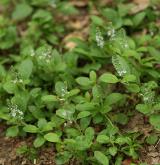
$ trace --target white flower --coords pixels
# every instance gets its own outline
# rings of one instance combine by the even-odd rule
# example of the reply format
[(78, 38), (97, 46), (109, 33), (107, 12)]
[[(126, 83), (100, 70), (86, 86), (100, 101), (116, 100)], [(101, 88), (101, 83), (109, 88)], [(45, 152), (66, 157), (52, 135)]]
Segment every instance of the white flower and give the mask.
[(146, 87), (142, 93), (141, 94), (143, 98), (144, 103), (153, 103), (154, 101), (155, 93)]
[(115, 36), (115, 29), (110, 29), (107, 33), (107, 34), (112, 40)]
[(70, 119), (69, 122), (69, 124), (72, 124), (73, 123)]
[(40, 61), (41, 60), (45, 60), (45, 62), (49, 63), (52, 56), (51, 53), (52, 53), (52, 49), (50, 48), (48, 48), (48, 49), (44, 51), (42, 55), (39, 56)]
[(24, 113), (20, 110), (16, 104), (11, 104), (9, 107), (10, 112), (10, 116), (14, 118), (21, 119), (22, 120), (24, 116)]
[(10, 81), (15, 84), (18, 83), (23, 83), (23, 80), (22, 79), (18, 79), (17, 77), (13, 80)]
[(97, 45), (101, 48), (105, 47), (104, 46), (104, 39), (101, 32), (99, 28), (97, 28), (96, 31), (96, 39)]
[(32, 48), (30, 54), (31, 52), (30, 56), (32, 57), (35, 56), (35, 52)]
[(117, 70), (117, 71), (120, 77), (121, 76), (122, 76), (126, 74), (128, 72), (125, 70)]
[(63, 88), (61, 90), (61, 97), (63, 97), (68, 93), (70, 92), (67, 91), (67, 87)]

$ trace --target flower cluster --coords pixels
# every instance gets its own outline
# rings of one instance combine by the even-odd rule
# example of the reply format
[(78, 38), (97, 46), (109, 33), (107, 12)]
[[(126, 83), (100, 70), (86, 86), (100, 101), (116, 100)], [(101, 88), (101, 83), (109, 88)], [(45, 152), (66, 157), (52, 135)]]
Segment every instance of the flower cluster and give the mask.
[(17, 76), (15, 79), (11, 81), (11, 82), (15, 84), (18, 83), (23, 83), (23, 80), (22, 79), (18, 79)]
[(30, 55), (31, 57), (35, 56), (35, 52), (34, 49), (31, 49), (30, 51)]
[(96, 39), (97, 45), (101, 48), (105, 47), (104, 46), (104, 39), (101, 32), (99, 28), (97, 28), (96, 31)]
[(144, 103), (147, 103), (145, 104), (150, 103), (154, 103), (155, 93), (154, 91), (153, 91), (145, 85), (144, 86), (141, 90), (141, 95), (143, 99)]
[(107, 34), (110, 38), (111, 39), (113, 39), (115, 36), (115, 29), (113, 28), (109, 30), (108, 29)]
[(52, 56), (52, 49), (50, 48), (48, 48), (44, 50), (43, 51), (41, 54), (40, 56), (39, 54), (39, 59), (41, 60), (45, 60), (45, 62), (49, 63)]
[(118, 42), (123, 49), (125, 49), (129, 47), (128, 44), (125, 32), (123, 29), (121, 29), (118, 31), (117, 31), (112, 27), (113, 28), (109, 28), (108, 32), (107, 30), (107, 34), (108, 36), (110, 41), (120, 41)]
[(127, 71), (119, 61), (118, 57), (116, 56), (112, 56), (112, 63), (114, 66), (116, 70), (119, 75), (120, 76), (124, 76), (127, 72)]
[(14, 118), (22, 120), (24, 117), (24, 113), (20, 110), (16, 104), (10, 104), (8, 109), (10, 110), (10, 115), (13, 119)]
[(12, 68), (11, 67), (12, 77), (11, 82), (15, 84), (19, 83), (23, 83), (23, 79), (21, 77), (17, 72), (17, 71)]

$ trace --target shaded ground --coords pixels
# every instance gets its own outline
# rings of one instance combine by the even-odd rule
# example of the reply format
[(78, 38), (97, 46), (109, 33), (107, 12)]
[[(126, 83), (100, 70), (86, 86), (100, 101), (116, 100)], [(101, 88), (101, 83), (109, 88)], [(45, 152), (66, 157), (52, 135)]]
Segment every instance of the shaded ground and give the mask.
[[(0, 126), (0, 165), (34, 165), (32, 164), (39, 165), (55, 165), (54, 158), (54, 146), (45, 147), (39, 151), (38, 151), (37, 155), (38, 155), (36, 160), (34, 162), (27, 159), (29, 158), (26, 157), (21, 155), (17, 155), (16, 152), (17, 148), (25, 144), (32, 146), (33, 137), (25, 138), (5, 138), (4, 133), (6, 128), (2, 123)], [(81, 10), (81, 12), (79, 16), (73, 17), (63, 17), (64, 21), (67, 22), (67, 25), (71, 32), (67, 35), (64, 38), (62, 42), (65, 46), (65, 48), (69, 49), (69, 50), (75, 47), (75, 44), (72, 42), (68, 40), (73, 37), (77, 37), (85, 39), (87, 37), (88, 33), (89, 18), (88, 13), (85, 13), (85, 9), (87, 5), (87, 1), (73, 1), (74, 5)], [(144, 141), (145, 137), (147, 137), (151, 132), (153, 130), (144, 117), (144, 116), (138, 113), (136, 113), (131, 119), (128, 124), (124, 129), (122, 130), (126, 132), (129, 131), (141, 132), (143, 135), (141, 141)], [(141, 149), (140, 154), (139, 162), (145, 162), (149, 165), (154, 165), (160, 163), (160, 140), (155, 144), (157, 145), (146, 145)], [(137, 13), (137, 10), (141, 11), (142, 10), (147, 6), (143, 4), (146, 3), (147, 1), (148, 0), (134, 0), (138, 3), (139, 9), (138, 7), (135, 9)], [(123, 161), (123, 165), (129, 165), (131, 160), (127, 159)], [(104, 0), (101, 2), (105, 3), (110, 2), (110, 0)], [(70, 163), (70, 164), (76, 165), (76, 163)], [(94, 14), (97, 12), (95, 8), (94, 13)]]
[(44, 148), (39, 151), (38, 150), (37, 156), (37, 160), (36, 158), (34, 162), (29, 160), (28, 159), (28, 158), (23, 155), (18, 155), (16, 152), (17, 148), (21, 146), (26, 144), (30, 146), (32, 145), (33, 137), (25, 138), (22, 139), (18, 138), (8, 138), (4, 136), (4, 134), (5, 126), (1, 124), (0, 127), (0, 165), (34, 165), (32, 164), (39, 165), (55, 165), (54, 160), (54, 148), (53, 146), (47, 147)]
[[(160, 138), (155, 145), (153, 145), (143, 144), (145, 140), (146, 137), (151, 133), (153, 129), (149, 123), (148, 124), (148, 119), (143, 116), (142, 114), (138, 113), (136, 113), (130, 120), (126, 127), (125, 127), (124, 131), (129, 131), (140, 132), (142, 135), (142, 137), (140, 141), (142, 141), (143, 147), (140, 151), (139, 160), (139, 162), (143, 163), (145, 162), (149, 165), (155, 165), (160, 163)], [(127, 165), (129, 164), (124, 164)]]
[[(32, 142), (34, 138), (35, 137), (23, 138), (8, 138), (4, 136), (4, 133), (6, 128), (7, 127), (2, 124), (0, 126), (0, 165), (34, 165), (32, 164), (39, 165), (55, 165), (54, 158), (54, 146), (52, 145), (48, 147), (45, 147), (39, 151), (38, 150), (37, 157), (35, 160), (35, 162), (28, 160), (28, 157), (16, 154), (16, 152), (17, 148), (25, 144), (29, 145), (27, 146), (32, 146)], [(143, 136), (142, 137), (141, 141), (143, 142), (145, 138), (146, 137), (151, 133), (152, 129), (145, 118), (140, 113), (136, 113), (130, 120), (126, 127), (122, 130), (125, 132), (128, 131), (141, 132)], [(160, 140), (154, 145), (144, 145), (140, 152), (140, 157), (138, 162), (145, 162), (149, 165), (154, 165), (160, 163)], [(130, 160), (129, 158), (123, 161), (123, 165), (130, 165)], [(75, 164), (79, 165), (76, 163), (70, 163), (70, 165), (75, 165)]]

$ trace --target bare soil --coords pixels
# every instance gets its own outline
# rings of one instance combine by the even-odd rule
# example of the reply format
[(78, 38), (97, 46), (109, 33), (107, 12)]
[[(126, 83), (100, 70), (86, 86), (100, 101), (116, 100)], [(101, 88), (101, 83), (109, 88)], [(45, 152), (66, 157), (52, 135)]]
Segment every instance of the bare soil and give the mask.
[(41, 149), (37, 152), (37, 157), (34, 161), (34, 162), (28, 159), (28, 157), (24, 155), (18, 155), (16, 152), (17, 148), (18, 148), (23, 145), (27, 144), (28, 146), (32, 146), (32, 144), (34, 137), (18, 138), (9, 138), (5, 137), (5, 132), (6, 126), (2, 124), (0, 126), (0, 165), (55, 165), (54, 157), (55, 153), (54, 150), (54, 146), (45, 147)]
[[(28, 156), (22, 155), (18, 155), (16, 152), (17, 148), (25, 144), (29, 145), (27, 146), (32, 146), (32, 145), (34, 138), (33, 136), (22, 138), (9, 138), (5, 137), (5, 131), (7, 127), (3, 124), (1, 124), (0, 127), (0, 165), (55, 165), (55, 150), (54, 145), (46, 146), (37, 151), (37, 156), (34, 162), (30, 160), (29, 160)], [(145, 138), (146, 137), (152, 132), (153, 128), (149, 125), (147, 120), (143, 115), (139, 113), (135, 113), (135, 114), (124, 128), (122, 128), (122, 131), (127, 132), (129, 131), (140, 132), (142, 135), (141, 141), (144, 142)], [(153, 165), (160, 164), (160, 141), (159, 139), (155, 145), (150, 145), (146, 144), (142, 146), (144, 147), (139, 151), (139, 160), (136, 161), (137, 165), (141, 162), (145, 162), (149, 165)], [(124, 160), (122, 165), (130, 165), (131, 161), (129, 157), (128, 159)], [(75, 163), (71, 162), (70, 165), (81, 165), (76, 163)]]

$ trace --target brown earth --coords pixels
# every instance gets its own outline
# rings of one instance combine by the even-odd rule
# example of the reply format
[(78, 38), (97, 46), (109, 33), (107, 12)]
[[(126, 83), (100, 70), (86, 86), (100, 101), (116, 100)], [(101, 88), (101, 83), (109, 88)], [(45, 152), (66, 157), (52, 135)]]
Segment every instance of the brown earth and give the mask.
[[(18, 148), (23, 145), (26, 144), (31, 147), (33, 142), (34, 138), (33, 136), (22, 138), (9, 138), (5, 137), (5, 133), (6, 127), (3, 123), (0, 126), (0, 165), (55, 165), (54, 159), (55, 153), (55, 149), (53, 145), (47, 146), (40, 149), (37, 153), (36, 159), (33, 161), (29, 160), (29, 156), (22, 155), (18, 155), (16, 152), (17, 148)], [(144, 142), (144, 139), (152, 132), (153, 128), (149, 125), (147, 120), (143, 115), (139, 113), (135, 113), (135, 114), (130, 120), (126, 126), (121, 130), (125, 132), (131, 131), (136, 132), (140, 132), (142, 135), (141, 141)], [(155, 165), (159, 163), (160, 165), (160, 138), (155, 145), (150, 145), (146, 144), (142, 146), (144, 147), (139, 151), (139, 160), (135, 161), (138, 162), (137, 165), (140, 163), (145, 162), (149, 165)], [(123, 165), (131, 165), (131, 161), (129, 157), (128, 159), (127, 159), (123, 161)], [(71, 162), (70, 165), (79, 165), (81, 164)]]

